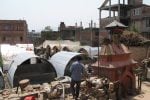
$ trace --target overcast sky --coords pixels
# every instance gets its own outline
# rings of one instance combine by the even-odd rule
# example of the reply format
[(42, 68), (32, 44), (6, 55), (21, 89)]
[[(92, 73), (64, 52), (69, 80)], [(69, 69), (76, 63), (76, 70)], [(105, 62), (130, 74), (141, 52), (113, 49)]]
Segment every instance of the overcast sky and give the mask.
[[(98, 17), (99, 19), (98, 9), (104, 1), (105, 0), (0, 0), (0, 19), (5, 19), (14, 20), (23, 19), (27, 21), (28, 26), (29, 30), (36, 30), (38, 31), (42, 30), (45, 26), (50, 26), (55, 29), (59, 26), (60, 22), (63, 21), (67, 24), (65, 25), (75, 25), (76, 21), (77, 22), (79, 26), (80, 22), (81, 21), (82, 21), (84, 26), (88, 26), (88, 25), (91, 19), (92, 20), (97, 23), (97, 27), (98, 25)], [(145, 4), (149, 4), (150, 6), (150, 0), (143, 0)], [(108, 15), (105, 13), (103, 13), (103, 17)], [(115, 2), (118, 0), (111, 0)]]

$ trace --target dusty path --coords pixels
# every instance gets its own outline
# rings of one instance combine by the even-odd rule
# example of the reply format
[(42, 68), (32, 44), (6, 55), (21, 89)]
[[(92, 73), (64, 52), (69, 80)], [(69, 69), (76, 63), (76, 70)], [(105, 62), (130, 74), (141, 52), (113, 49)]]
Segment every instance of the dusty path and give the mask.
[(144, 81), (142, 84), (142, 89), (141, 94), (131, 97), (126, 98), (125, 100), (150, 100), (150, 82)]

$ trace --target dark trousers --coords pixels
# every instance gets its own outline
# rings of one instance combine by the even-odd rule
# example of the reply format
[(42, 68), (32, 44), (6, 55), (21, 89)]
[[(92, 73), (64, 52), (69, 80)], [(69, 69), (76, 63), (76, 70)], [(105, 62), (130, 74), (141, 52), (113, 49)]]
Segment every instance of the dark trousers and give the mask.
[[(80, 89), (80, 85), (81, 81), (77, 81), (71, 80), (71, 85), (70, 83), (71, 87), (71, 91), (73, 96), (78, 98)], [(75, 85), (76, 85), (76, 86), (75, 87)]]

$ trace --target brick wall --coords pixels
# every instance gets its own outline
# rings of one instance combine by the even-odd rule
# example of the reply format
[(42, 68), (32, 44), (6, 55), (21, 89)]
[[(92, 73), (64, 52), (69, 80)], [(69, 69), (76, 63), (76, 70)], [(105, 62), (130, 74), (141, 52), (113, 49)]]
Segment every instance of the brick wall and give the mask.
[(27, 24), (25, 20), (0, 20), (0, 43), (7, 43), (11, 44), (20, 43), (25, 43), (27, 38), (26, 39), (28, 30), (27, 28)]

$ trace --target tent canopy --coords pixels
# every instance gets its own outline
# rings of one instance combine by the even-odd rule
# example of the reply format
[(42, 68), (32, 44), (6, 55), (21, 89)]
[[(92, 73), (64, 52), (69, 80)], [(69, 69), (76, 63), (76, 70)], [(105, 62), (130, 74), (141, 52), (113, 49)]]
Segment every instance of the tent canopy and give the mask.
[(66, 75), (69, 76), (69, 72), (71, 71), (69, 71), (71, 64), (76, 60), (74, 59), (78, 56), (81, 56), (82, 57), (82, 61), (83, 63), (87, 63), (90, 61), (86, 61), (89, 59), (87, 58), (91, 59), (85, 55), (81, 53), (71, 52), (61, 51), (57, 53), (52, 56), (49, 60), (50, 64), (51, 62), (52, 64), (56, 70), (57, 74), (57, 76), (61, 77), (62, 76)]
[(11, 85), (13, 87), (17, 86), (19, 81), (23, 79), (30, 79), (30, 83), (33, 84), (40, 84), (45, 82), (49, 82), (53, 80), (54, 80), (55, 77), (57, 77), (56, 72), (54, 68), (51, 63), (50, 63), (46, 60), (35, 55), (30, 53), (20, 53), (22, 54), (18, 54), (12, 61), (10, 65), (10, 69), (8, 71), (8, 78)]

